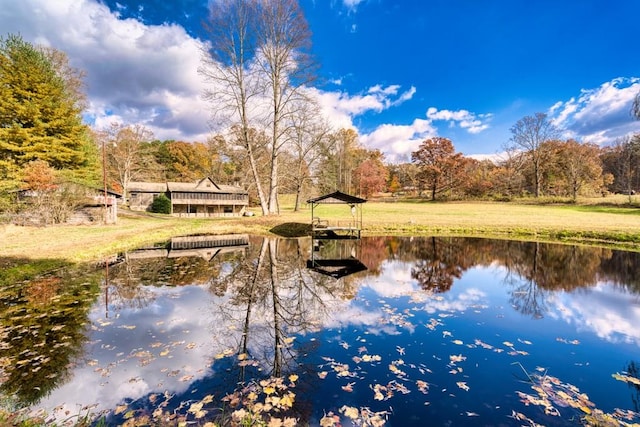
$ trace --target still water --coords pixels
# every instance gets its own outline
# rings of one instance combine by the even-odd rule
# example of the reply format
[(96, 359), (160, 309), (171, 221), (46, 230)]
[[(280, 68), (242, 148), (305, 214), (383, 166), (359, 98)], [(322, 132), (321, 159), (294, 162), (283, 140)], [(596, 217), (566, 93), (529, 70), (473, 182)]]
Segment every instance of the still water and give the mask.
[(124, 254), (103, 269), (66, 270), (1, 289), (0, 381), (3, 400), (60, 425), (90, 416), (103, 425), (185, 424), (350, 426), (475, 425), (586, 425), (605, 420), (616, 426), (640, 421), (640, 254), (599, 248), (466, 238), (387, 237), (340, 240), (285, 239), (234, 235), (178, 238), (169, 243)]

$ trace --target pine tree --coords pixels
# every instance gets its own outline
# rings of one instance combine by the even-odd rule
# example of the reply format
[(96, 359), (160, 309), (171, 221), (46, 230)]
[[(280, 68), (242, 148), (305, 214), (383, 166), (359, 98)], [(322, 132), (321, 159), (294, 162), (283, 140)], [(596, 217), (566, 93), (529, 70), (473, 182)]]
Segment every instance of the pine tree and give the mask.
[(56, 170), (75, 170), (92, 167), (91, 156), (87, 156), (91, 144), (87, 126), (82, 123), (81, 110), (76, 87), (70, 87), (68, 78), (51, 58), (46, 50), (35, 47), (18, 36), (10, 35), (5, 38), (0, 38), (0, 180), (4, 182), (4, 189), (15, 187), (21, 168), (30, 161), (39, 160), (45, 161)]

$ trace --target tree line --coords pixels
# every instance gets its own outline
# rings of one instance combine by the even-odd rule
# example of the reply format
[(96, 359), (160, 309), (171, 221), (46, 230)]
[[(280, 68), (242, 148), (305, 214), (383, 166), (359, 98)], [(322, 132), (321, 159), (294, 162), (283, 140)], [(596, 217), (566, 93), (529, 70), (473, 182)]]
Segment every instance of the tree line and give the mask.
[[(74, 189), (69, 183), (102, 188), (102, 180), (126, 198), (131, 181), (192, 181), (207, 175), (222, 184), (238, 184), (248, 189), (252, 203), (266, 215), (280, 213), (280, 194), (295, 194), (295, 209), (308, 197), (337, 190), (366, 197), (379, 193), (415, 196), (435, 200), (475, 198), (507, 199), (524, 196), (555, 196), (575, 199), (579, 196), (620, 192), (631, 195), (640, 189), (640, 135), (626, 136), (605, 147), (561, 137), (561, 132), (542, 112), (520, 119), (511, 129), (512, 136), (501, 155), (491, 160), (479, 160), (457, 153), (452, 140), (438, 136), (424, 140), (406, 163), (387, 163), (382, 152), (361, 146), (356, 130), (334, 128), (323, 115), (309, 88), (315, 80), (316, 61), (311, 54), (311, 38), (307, 22), (296, 0), (222, 0), (211, 3), (207, 22), (208, 38), (203, 48), (199, 74), (209, 85), (205, 96), (210, 102), (214, 126), (225, 131), (213, 135), (206, 141), (160, 141), (141, 123), (115, 123), (106, 129), (93, 129), (82, 121), (86, 104), (82, 71), (71, 67), (65, 52), (30, 44), (15, 34), (0, 38), (0, 212), (16, 211), (15, 194), (27, 190), (36, 196), (30, 207), (49, 216), (45, 222), (63, 221), (72, 209)], [(632, 116), (640, 119), (640, 93), (633, 102)], [(56, 203), (59, 209), (44, 209)]]

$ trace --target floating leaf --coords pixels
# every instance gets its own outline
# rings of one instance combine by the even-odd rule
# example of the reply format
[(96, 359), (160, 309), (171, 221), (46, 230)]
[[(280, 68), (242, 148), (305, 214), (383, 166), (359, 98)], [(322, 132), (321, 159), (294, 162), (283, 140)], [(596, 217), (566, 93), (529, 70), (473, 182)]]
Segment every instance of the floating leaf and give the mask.
[(470, 388), (469, 387), (466, 383), (467, 382), (458, 382), (456, 383), (459, 388), (465, 391), (469, 391)]
[(632, 384), (639, 385), (640, 387), (640, 379), (625, 374), (615, 373), (616, 374), (612, 374), (612, 377), (617, 380)]
[(352, 419), (353, 420), (357, 420), (359, 417), (359, 411), (357, 408), (348, 406), (344, 405), (346, 406), (344, 406), (340, 408), (340, 412), (344, 414), (347, 417)]

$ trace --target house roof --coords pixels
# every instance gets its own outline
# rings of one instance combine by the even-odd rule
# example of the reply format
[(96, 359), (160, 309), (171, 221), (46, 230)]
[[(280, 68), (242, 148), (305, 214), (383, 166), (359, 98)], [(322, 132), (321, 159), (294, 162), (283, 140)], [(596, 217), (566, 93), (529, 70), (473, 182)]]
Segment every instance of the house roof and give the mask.
[(216, 184), (211, 178), (207, 177), (193, 183), (167, 182), (168, 191), (173, 192), (188, 192), (223, 193), (229, 193), (246, 194), (246, 191), (240, 187), (236, 186)]
[(247, 192), (240, 187), (236, 186), (216, 184), (211, 178), (207, 177), (195, 182), (169, 182), (163, 183), (141, 182), (130, 182), (128, 187), (129, 191), (155, 193), (163, 193), (167, 191), (172, 192), (192, 192), (225, 193), (246, 194)]
[(167, 188), (165, 183), (138, 182), (130, 182), (128, 186), (128, 191), (144, 192), (157, 193), (161, 193), (165, 192)]
[(364, 203), (368, 200), (361, 198), (338, 191), (335, 192), (307, 200), (307, 203), (320, 204), (359, 204)]

